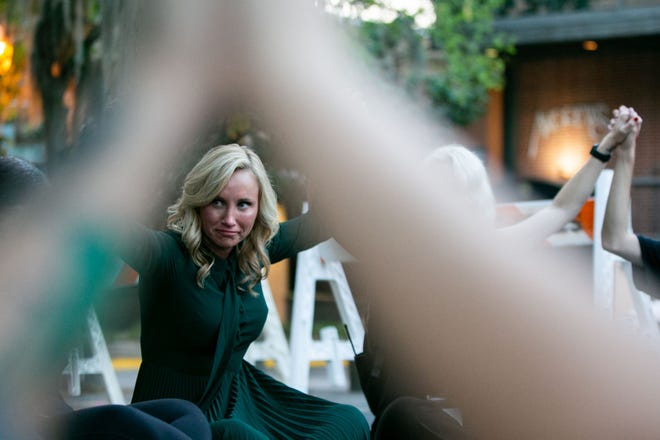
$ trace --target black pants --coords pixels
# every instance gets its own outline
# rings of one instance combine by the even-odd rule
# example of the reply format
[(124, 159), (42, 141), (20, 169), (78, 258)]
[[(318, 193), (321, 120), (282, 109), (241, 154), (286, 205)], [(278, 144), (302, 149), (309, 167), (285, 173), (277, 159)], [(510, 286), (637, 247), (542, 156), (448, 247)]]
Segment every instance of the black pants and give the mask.
[(128, 405), (104, 405), (73, 411), (58, 417), (57, 424), (59, 434), (55, 433), (52, 438), (59, 440), (154, 440), (158, 439), (167, 440), (211, 440), (211, 435), (209, 423), (199, 408), (194, 404), (185, 400), (173, 399), (160, 399)]
[(382, 413), (374, 422), (372, 429), (372, 439), (381, 440), (394, 440), (398, 439), (411, 440), (441, 440), (468, 439), (472, 438), (464, 427), (455, 419), (445, 412), (443, 402), (412, 397), (399, 397), (388, 405)]

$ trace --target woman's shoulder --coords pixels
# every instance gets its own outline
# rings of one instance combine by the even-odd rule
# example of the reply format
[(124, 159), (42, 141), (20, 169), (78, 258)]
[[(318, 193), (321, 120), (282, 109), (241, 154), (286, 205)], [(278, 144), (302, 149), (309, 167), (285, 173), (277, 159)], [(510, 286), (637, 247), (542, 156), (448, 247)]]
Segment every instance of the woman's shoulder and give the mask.
[(180, 233), (166, 229), (155, 229), (143, 225), (135, 224), (132, 229), (132, 233), (127, 237), (123, 246), (126, 249), (123, 255), (131, 260), (152, 262), (156, 261), (169, 259), (185, 252), (185, 246), (182, 240)]
[(187, 250), (181, 234), (180, 232), (174, 231), (169, 229), (165, 229), (165, 230), (158, 231), (163, 241), (172, 248), (182, 252), (187, 252)]
[(278, 232), (271, 241), (268, 248), (270, 254), (271, 262), (274, 263), (283, 259), (288, 258), (321, 242), (331, 238), (331, 236), (321, 222), (315, 217), (307, 213), (284, 222), (280, 223)]

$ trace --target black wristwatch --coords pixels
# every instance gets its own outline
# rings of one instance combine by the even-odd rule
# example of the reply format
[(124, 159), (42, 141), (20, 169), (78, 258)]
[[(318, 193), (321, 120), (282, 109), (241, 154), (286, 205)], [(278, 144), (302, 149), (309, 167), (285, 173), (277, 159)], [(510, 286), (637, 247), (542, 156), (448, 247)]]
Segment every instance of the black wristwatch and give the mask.
[(599, 144), (594, 144), (591, 149), (590, 151), (590, 155), (594, 157), (600, 161), (604, 163), (606, 163), (612, 158), (611, 154), (606, 154), (602, 153), (597, 150)]

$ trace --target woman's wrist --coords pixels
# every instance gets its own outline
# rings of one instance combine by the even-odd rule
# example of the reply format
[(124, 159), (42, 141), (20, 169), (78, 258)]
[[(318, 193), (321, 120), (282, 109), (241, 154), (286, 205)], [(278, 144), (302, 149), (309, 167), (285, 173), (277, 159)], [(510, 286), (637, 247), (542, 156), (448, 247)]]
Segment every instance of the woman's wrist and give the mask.
[(604, 136), (600, 142), (597, 147), (598, 152), (602, 154), (611, 154), (621, 142), (617, 141), (614, 137), (610, 131)]
[(603, 152), (599, 150), (600, 146), (599, 144), (594, 144), (591, 149), (589, 153), (592, 157), (596, 159), (602, 163), (605, 164), (612, 158), (611, 154), (607, 153), (603, 153)]
[(616, 155), (617, 161), (619, 161), (634, 162), (635, 158), (635, 148), (633, 147), (631, 148), (622, 148), (617, 150)]

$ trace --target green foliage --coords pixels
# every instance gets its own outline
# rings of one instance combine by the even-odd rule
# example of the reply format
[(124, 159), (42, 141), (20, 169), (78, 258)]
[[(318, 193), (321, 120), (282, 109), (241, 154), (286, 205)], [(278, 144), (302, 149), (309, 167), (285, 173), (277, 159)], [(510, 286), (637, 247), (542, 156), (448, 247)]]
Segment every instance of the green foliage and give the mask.
[(434, 105), (443, 109), (447, 116), (454, 122), (461, 125), (467, 125), (485, 112), (488, 101), (488, 91), (501, 89), (504, 85), (505, 57), (515, 52), (512, 40), (505, 35), (493, 31), (492, 24), (494, 13), (501, 6), (502, 0), (435, 0), (434, 5), (436, 20), (430, 30), (431, 47), (441, 52), (444, 65), (444, 71), (426, 77), (426, 91)]
[(403, 12), (398, 12), (396, 17), (391, 23), (373, 22), (362, 22), (359, 31), (360, 37), (368, 52), (378, 61), (385, 72), (395, 81), (405, 81), (405, 76), (411, 71), (415, 71), (423, 65), (424, 59), (424, 49), (422, 35), (414, 29), (414, 17)]
[(90, 23), (100, 23), (102, 16), (102, 6), (100, 0), (89, 0), (86, 2), (85, 17), (86, 21)]
[[(492, 25), (495, 13), (502, 7), (504, 0), (433, 0), (433, 6), (436, 19), (429, 29), (419, 29), (415, 24), (415, 15), (398, 11), (396, 19), (390, 23), (360, 22), (360, 30), (358, 34), (368, 53), (377, 60), (388, 76), (410, 91), (422, 91), (428, 98), (433, 107), (458, 125), (466, 125), (483, 115), (487, 107), (489, 91), (503, 88), (506, 57), (514, 53), (513, 41), (504, 34), (494, 32)], [(428, 62), (433, 53), (439, 54), (440, 64), (431, 68)], [(355, 1), (351, 3), (365, 6), (381, 3), (376, 0), (368, 1)]]
[(31, 14), (36, 15), (41, 7), (42, 0), (0, 0), (0, 15), (2, 18), (3, 25), (7, 25), (8, 27), (23, 26), (26, 18), (25, 14)]
[(24, 43), (19, 41), (13, 45), (13, 53), (11, 66), (7, 71), (0, 75), (0, 121), (6, 121), (13, 120), (17, 115), (16, 97), (18, 96), (20, 89), (21, 81), (24, 75), (26, 63), (26, 49)]

